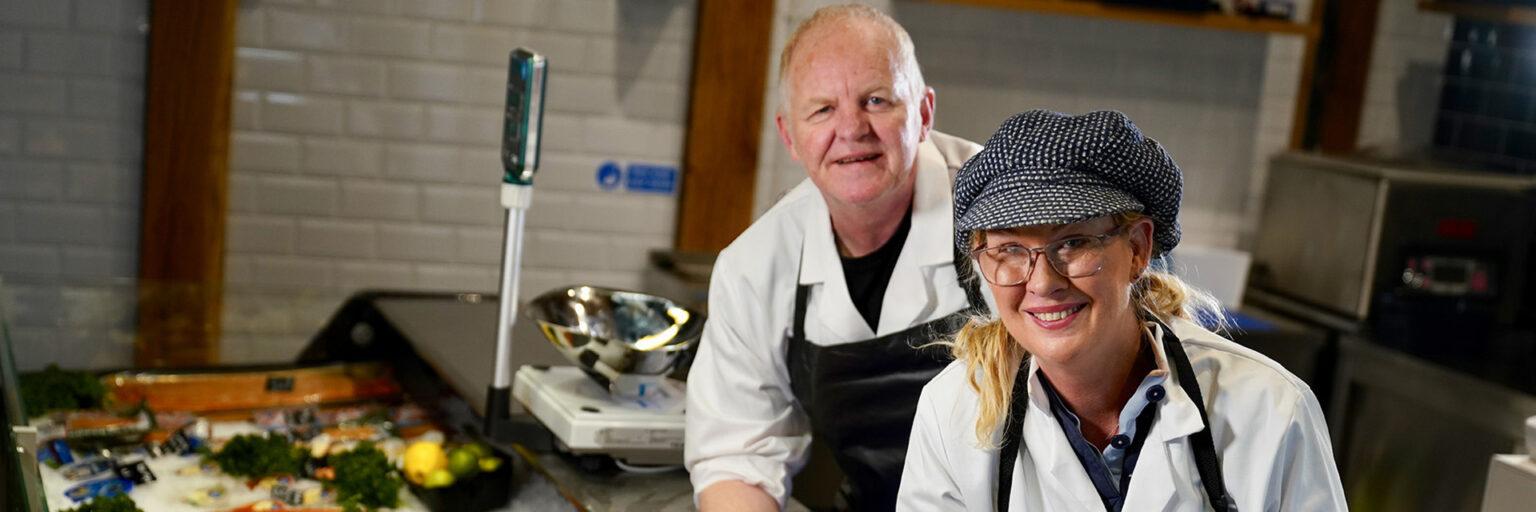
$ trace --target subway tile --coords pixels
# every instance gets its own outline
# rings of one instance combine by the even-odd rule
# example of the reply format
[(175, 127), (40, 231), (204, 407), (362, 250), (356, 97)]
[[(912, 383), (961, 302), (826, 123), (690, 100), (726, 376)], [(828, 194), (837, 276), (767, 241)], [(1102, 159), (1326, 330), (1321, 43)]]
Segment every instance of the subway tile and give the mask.
[(432, 290), (489, 293), (494, 292), (498, 285), (496, 267), (485, 265), (451, 264), (423, 264), (416, 267), (416, 286)]
[[(577, 35), (548, 31), (530, 31), (525, 34), (524, 41), (520, 41), (519, 45), (532, 49), (549, 59), (551, 69), (562, 69), (577, 70), (586, 68), (585, 60), (588, 51), (587, 46), (589, 38)], [(554, 77), (560, 75), (551, 75), (550, 79), (552, 87)]]
[(542, 149), (546, 151), (580, 151), (584, 146), (585, 140), (583, 136), (583, 120), (580, 116), (568, 115), (546, 111), (543, 118), (542, 127)]
[(471, 18), (473, 0), (415, 0), (399, 3), (400, 13), (407, 16), (435, 19), (439, 20), (466, 21)]
[(625, 117), (676, 123), (683, 123), (686, 112), (686, 105), (687, 92), (680, 85), (639, 82), (632, 84), (620, 93), (621, 110)]
[(253, 131), (238, 130), (232, 135), (230, 149), (230, 165), (235, 169), (286, 172), (295, 172), (300, 169), (301, 153), (300, 138), (295, 136), (271, 134)]
[(550, 3), (557, 0), (477, 0), (474, 8), (475, 20), (496, 24), (526, 27), (542, 27), (547, 25), (553, 8)]
[(70, 2), (66, 0), (6, 0), (0, 2), (0, 24), (34, 27), (64, 28), (69, 24)]
[[(14, 208), (8, 204), (0, 204), (0, 246), (8, 245), (14, 241)], [(3, 300), (3, 296), (0, 296), (0, 300)], [(1, 303), (0, 307), (4, 307)]]
[(424, 261), (442, 262), (453, 261), (456, 251), (454, 232), (450, 227), (427, 225), (390, 225), (386, 224), (379, 227), (379, 255), (384, 258), (419, 262)]
[(33, 120), (26, 123), (25, 140), (24, 144), (26, 153), (31, 155), (93, 160), (107, 160), (137, 157), (141, 143), (137, 134), (124, 133), (114, 127), (97, 122)]
[(454, 180), (461, 165), (458, 149), (447, 145), (401, 144), (388, 146), (386, 154), (385, 174), (390, 177), (401, 178), (417, 181), (433, 181), (442, 182)]
[(612, 114), (618, 112), (615, 78), (585, 75), (553, 75), (548, 77), (546, 107), (548, 112), (575, 114)]
[(593, 118), (587, 120), (585, 124), (586, 151), (606, 156), (635, 157), (669, 160), (676, 160), (681, 157), (682, 143), (682, 132), (679, 125), (633, 121), (611, 118)]
[(670, 241), (658, 236), (646, 237), (612, 236), (606, 237), (610, 248), (605, 252), (609, 255), (608, 268), (614, 271), (640, 273), (649, 266), (649, 254), (652, 250), (669, 248)]
[[(424, 57), (431, 54), (431, 36), (429, 24), (425, 22), (370, 18), (353, 20), (350, 30), (349, 51), (366, 54), (405, 57)], [(413, 5), (417, 3), (413, 0), (401, 5)]]
[(304, 55), (299, 52), (242, 47), (236, 49), (235, 86), (241, 88), (248, 88), (297, 92), (304, 90), (305, 80)]
[(231, 214), (228, 219), (228, 227), (226, 237), (226, 251), (230, 252), (291, 255), (295, 252), (297, 236), (297, 224), (293, 217), (243, 214)]
[(72, 204), (70, 205), (25, 205), (16, 207), (15, 234), (17, 241), (28, 243), (62, 243), (97, 244), (111, 236), (105, 208)]
[[(316, 6), (325, 9), (362, 13), (381, 14), (388, 14), (396, 12), (396, 0), (316, 0)], [(402, 0), (408, 2), (412, 0)]]
[(32, 200), (51, 200), (63, 197), (65, 178), (62, 166), (57, 162), (11, 158), (0, 159), (0, 198)]
[(558, 29), (580, 32), (603, 33), (614, 33), (619, 28), (617, 24), (618, 12), (617, 0), (562, 0), (556, 2), (553, 18), (553, 25)]
[[(91, 278), (113, 278), (126, 279), (135, 278), (138, 273), (136, 253), (124, 248), (112, 248), (67, 246), (63, 248), (62, 272), (72, 277)], [(133, 303), (125, 301), (120, 303), (108, 303), (89, 311), (78, 308), (65, 308), (66, 314), (77, 315), (84, 314), (89, 315), (89, 319), (73, 318), (68, 322), (75, 325), (90, 323), (112, 325), (120, 325), (123, 318), (131, 318), (131, 312), (124, 316), (122, 308)]]
[(279, 176), (258, 178), (255, 182), (254, 199), (258, 211), (266, 213), (306, 215), (334, 215), (339, 196), (336, 180)]
[(148, 0), (131, 0), (125, 1), (89, 2), (89, 8), (78, 3), (74, 13), (73, 28), (131, 36), (139, 34), (140, 23), (147, 23)]
[(231, 110), (231, 123), (233, 128), (238, 129), (253, 130), (259, 128), (260, 93), (252, 90), (238, 90), (233, 94)]
[(450, 101), (462, 101), (465, 71), (462, 67), (438, 64), (414, 63), (398, 63), (390, 66), (389, 75), (389, 92), (392, 97), (407, 99)]
[(342, 183), (342, 195), (341, 214), (349, 217), (369, 219), (415, 220), (418, 216), (419, 191), (416, 186), (408, 183), (380, 182), (369, 181)]
[(498, 145), (502, 134), (504, 114), (497, 109), (485, 108), (463, 108), (436, 106), (430, 106), (427, 115), (427, 138), (434, 141), (476, 145)]
[(586, 155), (572, 155), (546, 152), (542, 157), (541, 168), (535, 180), (541, 190), (557, 190), (579, 192), (590, 192), (597, 191), (596, 180), (596, 170), (609, 159)]
[(27, 63), (28, 69), (35, 71), (104, 76), (110, 75), (114, 68), (115, 47), (125, 43), (114, 41), (113, 36), (71, 33), (29, 33), (26, 37)]
[(385, 67), (384, 61), (325, 57), (311, 57), (309, 64), (309, 88), (316, 91), (369, 96), (383, 96), (385, 88)]
[(339, 138), (311, 138), (304, 140), (304, 168), (306, 172), (322, 175), (353, 176), (378, 176), (384, 166), (382, 161), (384, 149), (380, 143)]
[(344, 48), (348, 39), (346, 18), (274, 9), (265, 11), (266, 41), (271, 47), (322, 50), (339, 50)]
[(569, 269), (608, 270), (608, 253), (610, 248), (604, 237), (599, 234), (560, 230), (530, 230), (527, 234), (527, 242), (524, 248), (524, 261), (526, 265), (547, 268)]
[(334, 276), (331, 263), (329, 259), (286, 256), (255, 256), (253, 260), (254, 281), (267, 286), (281, 286), (305, 288), (315, 288), (331, 286)]
[(0, 69), (20, 69), (23, 65), (23, 35), (20, 33), (5, 33), (0, 35)]
[(504, 234), (502, 229), (494, 228), (461, 227), (457, 229), (457, 256), (458, 260), (470, 263), (493, 264), (499, 263), (503, 246)]
[(304, 219), (299, 221), (297, 250), (300, 255), (351, 257), (371, 257), (375, 255), (376, 238), (374, 225), (370, 222), (353, 221)]
[(422, 219), (429, 222), (442, 222), (460, 224), (485, 225), (499, 225), (505, 220), (498, 198), (498, 189), (491, 187), (476, 187), (433, 185), (428, 185), (423, 188)]
[(343, 261), (337, 264), (336, 273), (338, 287), (345, 289), (381, 289), (408, 290), (414, 287), (414, 273), (409, 263), (399, 262)]
[(376, 102), (356, 100), (348, 102), (347, 130), (350, 135), (398, 139), (413, 139), (420, 138), (424, 132), (424, 107), (418, 104), (410, 104), (394, 102)]
[(70, 112), (79, 117), (107, 120), (131, 120), (136, 123), (141, 122), (144, 112), (144, 93), (141, 84), (112, 82), (93, 79), (77, 79), (71, 80), (69, 89), (70, 103)]
[(258, 191), (262, 188), (261, 181), (262, 177), (255, 174), (244, 172), (237, 168), (230, 170), (228, 181), (228, 207), (230, 212), (254, 213), (265, 207), (260, 203)]
[(522, 32), (504, 28), (485, 28), (469, 26), (439, 24), (432, 29), (432, 56), (440, 60), (500, 65), (505, 66), (509, 59), (509, 53), (522, 37)]
[(266, 129), (282, 132), (313, 134), (340, 134), (344, 123), (344, 105), (340, 100), (298, 94), (276, 93), (264, 93), (261, 108), (261, 126)]
[(235, 42), (238, 47), (265, 47), (265, 32), (266, 18), (263, 11), (258, 9), (242, 9), (236, 12), (236, 37)]
[(102, 163), (69, 163), (66, 173), (66, 196), (69, 200), (127, 206), (139, 204), (140, 188), (142, 180), (142, 167), (137, 164), (103, 164)]
[(0, 82), (0, 110), (9, 112), (62, 114), (66, 111), (67, 99), (66, 82), (61, 79), (48, 77), (47, 75), (11, 76)]
[[(499, 148), (461, 149), (456, 181), (461, 183), (470, 184), (488, 184), (500, 182), (504, 173), (504, 169)], [(545, 165), (541, 163), (541, 169)]]
[(465, 72), (464, 92), (463, 101), (500, 110), (504, 108), (506, 100), (506, 86), (508, 78), (505, 69), (470, 69)]

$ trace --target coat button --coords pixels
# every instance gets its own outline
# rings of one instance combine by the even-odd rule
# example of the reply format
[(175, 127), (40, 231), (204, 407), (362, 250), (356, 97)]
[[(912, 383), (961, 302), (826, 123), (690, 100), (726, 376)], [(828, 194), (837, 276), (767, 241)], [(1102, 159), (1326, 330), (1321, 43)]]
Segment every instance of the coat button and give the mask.
[(1166, 396), (1166, 392), (1162, 385), (1153, 385), (1146, 391), (1146, 398), (1151, 402), (1158, 402)]
[(1128, 447), (1131, 442), (1130, 438), (1122, 433), (1111, 437), (1110, 443), (1114, 448), (1121, 449)]

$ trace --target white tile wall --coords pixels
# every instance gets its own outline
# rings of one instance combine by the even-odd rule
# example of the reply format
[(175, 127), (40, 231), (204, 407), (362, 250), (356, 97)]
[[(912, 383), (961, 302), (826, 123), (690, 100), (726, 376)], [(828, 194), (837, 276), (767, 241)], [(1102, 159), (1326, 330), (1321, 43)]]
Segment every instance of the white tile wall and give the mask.
[[(243, 1), (238, 16), (236, 88), (231, 162), (224, 356), (230, 362), (278, 361), (292, 356), (350, 292), (368, 288), (495, 291), (504, 215), (497, 198), (501, 166), (499, 152), (508, 52), (519, 45), (537, 49), (551, 58), (542, 169), (528, 223), (523, 288), (525, 297), (572, 282), (636, 288), (647, 250), (670, 247), (676, 208), (675, 196), (604, 191), (595, 185), (595, 170), (606, 161), (680, 165), (694, 6), (691, 0), (412, 0)], [(5, 126), (0, 116), (0, 151), (5, 147)], [(5, 64), (5, 40), (0, 37), (0, 67)]]
[(0, 301), (7, 306), (13, 354), (24, 372), (54, 362), (66, 367), (122, 367), (131, 364), (136, 310), (133, 281), (137, 268), (139, 188), (142, 172), (143, 73), (147, 0), (82, 1), (78, 0), (0, 0), (0, 161)]
[(1453, 18), (1446, 14), (1420, 10), (1412, 2), (1381, 2), (1357, 143), (1363, 149), (1392, 153), (1413, 153), (1427, 148), (1431, 143), (1449, 37)]
[[(1269, 154), (1284, 147), (1289, 138), (1290, 109), (1299, 75), (1299, 37), (1235, 33), (906, 0), (875, 2), (911, 32), (927, 83), (937, 91), (936, 128), (982, 143), (1008, 115), (1038, 107), (1074, 113), (1111, 108), (1127, 113), (1143, 131), (1165, 145), (1180, 164), (1186, 179), (1182, 221), (1186, 243), (1238, 247), (1252, 224), (1245, 220), (1257, 197), (1251, 189)], [(784, 192), (804, 179), (804, 171), (783, 148), (772, 125), (777, 99), (777, 53), (772, 58), (755, 205), (760, 214)], [(827, 0), (779, 2), (774, 47), (776, 52), (795, 25)]]

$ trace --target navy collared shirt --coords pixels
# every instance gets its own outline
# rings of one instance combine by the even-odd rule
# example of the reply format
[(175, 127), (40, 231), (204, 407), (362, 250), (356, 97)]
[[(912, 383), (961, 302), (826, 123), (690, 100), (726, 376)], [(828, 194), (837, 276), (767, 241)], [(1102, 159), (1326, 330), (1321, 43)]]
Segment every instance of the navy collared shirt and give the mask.
[(1144, 380), (1121, 411), (1119, 430), (1102, 452), (1086, 440), (1082, 433), (1080, 419), (1060, 397), (1043, 372), (1037, 372), (1041, 386), (1049, 400), (1053, 415), (1061, 426), (1072, 449), (1097, 491), (1106, 509), (1115, 512), (1121, 511), (1137, 459), (1156, 416), (1157, 406), (1167, 395), (1163, 385), (1168, 372), (1153, 370)]

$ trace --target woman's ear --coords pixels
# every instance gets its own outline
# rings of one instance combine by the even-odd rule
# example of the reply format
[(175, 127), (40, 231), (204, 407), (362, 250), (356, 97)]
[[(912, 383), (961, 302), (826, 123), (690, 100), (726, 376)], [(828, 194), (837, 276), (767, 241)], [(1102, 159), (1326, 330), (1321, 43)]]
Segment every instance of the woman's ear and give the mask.
[(1144, 272), (1150, 261), (1154, 244), (1153, 238), (1154, 224), (1150, 219), (1144, 217), (1135, 220), (1127, 229), (1127, 234), (1133, 250), (1133, 263), (1135, 267), (1137, 276)]

